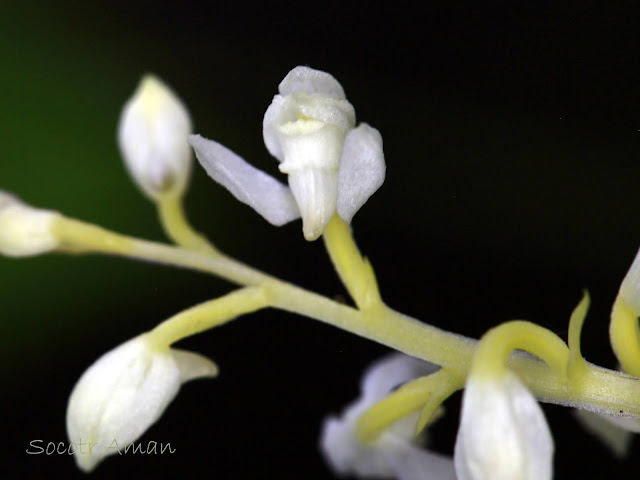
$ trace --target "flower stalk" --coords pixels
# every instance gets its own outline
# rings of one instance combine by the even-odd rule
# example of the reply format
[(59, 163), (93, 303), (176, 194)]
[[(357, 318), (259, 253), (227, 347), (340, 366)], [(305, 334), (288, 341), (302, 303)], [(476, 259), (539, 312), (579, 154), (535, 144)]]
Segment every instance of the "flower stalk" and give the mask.
[[(451, 369), (464, 378), (468, 375), (477, 341), (424, 323), (385, 306), (361, 311), (278, 279), (225, 255), (214, 258), (179, 247), (153, 242), (115, 233), (94, 225), (63, 217), (54, 222), (54, 230), (65, 250), (74, 253), (96, 253), (116, 255), (209, 273), (241, 286), (262, 286), (269, 292), (270, 306), (318, 320), (432, 363)], [(536, 359), (516, 353), (509, 356), (509, 365), (540, 401), (563, 405), (587, 407), (602, 413), (640, 417), (640, 383), (634, 377), (587, 363), (587, 368), (578, 388), (569, 391), (566, 387), (566, 376), (549, 368)]]

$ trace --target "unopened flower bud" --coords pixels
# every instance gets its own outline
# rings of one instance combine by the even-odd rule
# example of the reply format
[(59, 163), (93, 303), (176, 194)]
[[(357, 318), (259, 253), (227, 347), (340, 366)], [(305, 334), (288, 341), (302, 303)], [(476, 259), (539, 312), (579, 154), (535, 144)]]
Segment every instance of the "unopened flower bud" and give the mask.
[(16, 257), (32, 256), (49, 252), (56, 249), (59, 243), (53, 230), (53, 221), (61, 215), (57, 212), (33, 208), (23, 203), (17, 198), (0, 190), (0, 253), (7, 256)]
[(133, 96), (125, 105), (121, 114), (118, 130), (118, 141), (127, 169), (140, 189), (152, 200), (157, 200), (160, 195), (166, 193), (181, 194), (186, 187), (190, 174), (192, 159), (188, 139), (192, 129), (188, 111), (180, 100), (167, 86), (154, 76), (148, 75), (143, 78)]
[(458, 480), (550, 480), (552, 476), (553, 441), (543, 413), (536, 400), (514, 373), (507, 371), (496, 375), (480, 373), (470, 375), (464, 392), (460, 425), (456, 442), (454, 459)]
[(182, 383), (192, 379), (217, 375), (217, 367), (212, 361), (198, 354), (166, 347), (161, 349), (150, 344), (145, 334), (128, 341), (102, 356), (84, 373), (74, 388), (67, 407), (67, 430), (70, 442), (87, 446), (86, 450), (74, 452), (77, 465), (84, 471), (91, 471), (106, 456), (119, 451), (113, 444), (125, 446), (139, 438), (161, 415), (177, 393)]

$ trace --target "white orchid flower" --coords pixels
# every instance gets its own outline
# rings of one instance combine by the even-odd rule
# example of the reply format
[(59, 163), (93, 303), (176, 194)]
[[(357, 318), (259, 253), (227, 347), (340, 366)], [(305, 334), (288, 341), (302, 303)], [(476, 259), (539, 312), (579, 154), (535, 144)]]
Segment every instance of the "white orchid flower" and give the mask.
[(388, 395), (396, 387), (415, 378), (433, 373), (438, 367), (402, 354), (391, 354), (372, 365), (365, 373), (361, 386), (361, 396), (354, 402), (347, 406), (340, 417), (330, 417), (325, 419), (322, 430), (320, 447), (331, 467), (339, 475), (354, 475), (361, 478), (397, 478), (401, 480), (456, 480), (453, 463), (450, 458), (422, 449), (416, 443), (414, 438), (417, 415), (411, 415), (396, 423), (379, 437), (377, 441), (371, 445), (365, 445), (359, 441), (356, 432), (356, 425), (359, 417), (370, 407)]
[(265, 144), (270, 153), (280, 161), (280, 171), (287, 174), (289, 187), (247, 163), (240, 157), (222, 145), (197, 135), (189, 138), (198, 159), (209, 175), (226, 188), (240, 201), (249, 205), (272, 224), (279, 226), (301, 217), (303, 222), (303, 233), (307, 240), (315, 240), (320, 236), (335, 213), (348, 223), (367, 200), (384, 183), (385, 165), (381, 137), (378, 131), (364, 123), (355, 128), (355, 112), (345, 97), (343, 89), (336, 79), (327, 73), (306, 67), (296, 67), (280, 82), (279, 91), (264, 115), (263, 132)]
[(498, 375), (488, 374), (472, 374), (467, 381), (463, 397), (461, 420), (456, 442), (454, 458), (458, 480), (551, 480), (552, 474), (553, 440), (543, 413), (535, 398), (512, 372), (507, 371)]
[(59, 245), (59, 240), (55, 234), (53, 225), (55, 220), (61, 216), (58, 212), (34, 208), (24, 203), (16, 197), (6, 192), (0, 190), (0, 253), (7, 256), (18, 257), (32, 256), (49, 252), (55, 250)]
[(106, 456), (117, 452), (117, 445), (127, 445), (139, 438), (162, 414), (177, 393), (182, 383), (192, 379), (217, 375), (217, 367), (212, 361), (198, 354), (166, 347), (160, 348), (151, 345), (144, 334), (128, 341), (100, 357), (81, 377), (73, 389), (67, 408), (67, 430), (70, 442), (77, 445), (74, 454), (77, 465), (86, 472), (91, 471)]
[(176, 95), (164, 83), (153, 75), (144, 76), (133, 96), (124, 106), (120, 117), (118, 129), (118, 143), (128, 171), (140, 189), (152, 200), (157, 200), (160, 195), (166, 193), (181, 194), (186, 187), (191, 170), (192, 156), (187, 137), (192, 133), (191, 121), (187, 109)]

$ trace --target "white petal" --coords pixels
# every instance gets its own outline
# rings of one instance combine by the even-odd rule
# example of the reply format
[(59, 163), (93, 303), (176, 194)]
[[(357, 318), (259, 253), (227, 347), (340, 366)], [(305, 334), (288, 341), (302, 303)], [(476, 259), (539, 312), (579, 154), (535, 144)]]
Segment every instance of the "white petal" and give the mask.
[[(197, 362), (192, 355), (186, 362), (184, 352), (179, 353), (177, 362), (172, 350), (157, 351), (148, 345), (144, 334), (123, 344), (99, 358), (82, 376), (73, 389), (67, 408), (67, 430), (70, 441), (76, 444), (75, 461), (83, 471), (90, 471), (105, 457), (116, 453), (134, 441), (158, 419), (179, 390), (183, 375), (189, 378), (195, 378), (196, 374), (207, 375), (200, 358)], [(184, 366), (199, 364), (199, 371), (190, 370), (186, 375), (179, 369), (178, 360)]]
[(301, 217), (298, 208), (290, 189), (267, 174), (249, 164), (233, 152), (217, 142), (203, 138), (199, 135), (192, 135), (189, 140), (195, 151), (197, 158), (210, 177), (226, 188), (240, 201), (250, 206), (273, 225), (279, 226)]
[(279, 92), (283, 95), (287, 95), (298, 91), (302, 91), (309, 94), (314, 93), (323, 93), (331, 96), (337, 99), (346, 99), (345, 94), (341, 85), (333, 76), (328, 73), (305, 66), (298, 66), (291, 70), (282, 81), (279, 86)]
[(470, 376), (463, 397), (462, 414), (455, 449), (455, 466), (459, 480), (550, 480), (552, 476), (553, 441), (543, 413), (534, 397), (512, 372), (498, 378)]
[(144, 77), (133, 96), (123, 107), (118, 128), (118, 141), (127, 169), (141, 190), (152, 199), (156, 199), (164, 191), (182, 192), (186, 186), (190, 173), (192, 160), (187, 138), (191, 131), (191, 123), (187, 109), (176, 95), (162, 82), (156, 77), (150, 75)]
[(285, 159), (280, 142), (280, 134), (278, 130), (281, 125), (295, 121), (297, 117), (295, 104), (290, 97), (284, 97), (280, 95), (276, 95), (266, 111), (263, 120), (263, 137), (266, 147), (270, 154), (281, 162)]
[(450, 457), (419, 448), (406, 442), (401, 441), (397, 438), (392, 436), (385, 436), (384, 441), (389, 445), (379, 453), (384, 457), (386, 463), (390, 466), (394, 473), (396, 478), (400, 480), (456, 480), (456, 475), (453, 462)]
[(397, 387), (409, 381), (419, 377), (428, 375), (437, 371), (439, 367), (430, 363), (402, 354), (396, 353), (392, 353), (380, 359), (372, 364), (364, 373), (360, 388), (363, 395), (367, 400), (369, 406), (385, 397)]
[(337, 211), (341, 218), (349, 224), (355, 214), (369, 198), (384, 182), (386, 169), (383, 150), (382, 137), (377, 130), (363, 123), (348, 133), (345, 139), (338, 177), (338, 188)]
[(346, 475), (352, 473), (364, 478), (371, 477), (380, 477), (385, 478), (393, 476), (393, 469), (387, 465), (386, 461), (379, 451), (371, 446), (367, 446), (360, 443), (357, 438), (355, 428), (356, 420), (362, 412), (360, 408), (355, 410), (352, 408), (342, 413), (341, 418), (333, 417), (326, 419), (322, 428), (320, 448), (333, 471), (339, 474)]

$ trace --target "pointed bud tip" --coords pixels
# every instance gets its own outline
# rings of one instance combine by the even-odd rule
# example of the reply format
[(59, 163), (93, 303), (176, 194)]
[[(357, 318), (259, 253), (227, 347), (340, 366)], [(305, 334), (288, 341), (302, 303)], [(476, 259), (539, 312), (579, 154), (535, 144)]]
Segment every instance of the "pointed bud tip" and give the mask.
[(185, 188), (190, 174), (192, 157), (187, 138), (192, 129), (189, 114), (183, 103), (171, 89), (155, 75), (147, 74), (140, 81), (132, 97), (125, 103), (120, 118), (118, 129), (118, 143), (128, 171), (141, 190), (154, 201), (163, 193), (181, 193)]

